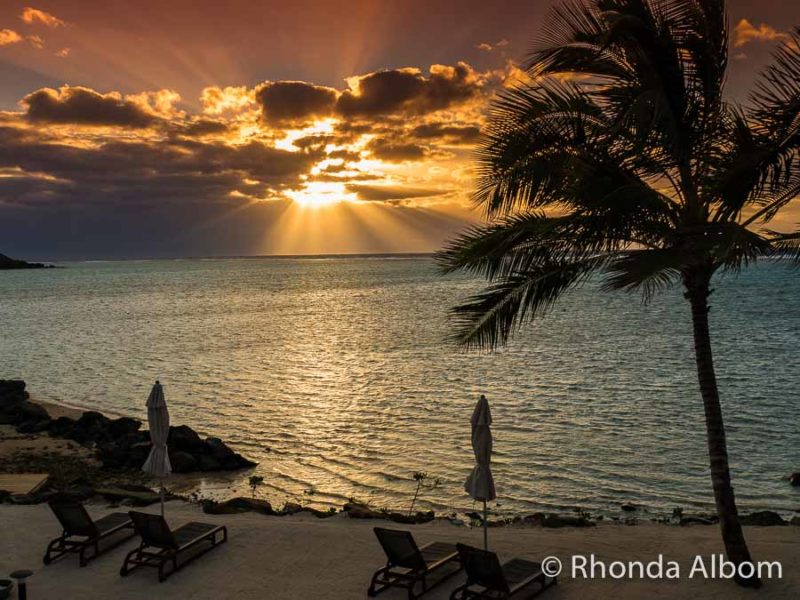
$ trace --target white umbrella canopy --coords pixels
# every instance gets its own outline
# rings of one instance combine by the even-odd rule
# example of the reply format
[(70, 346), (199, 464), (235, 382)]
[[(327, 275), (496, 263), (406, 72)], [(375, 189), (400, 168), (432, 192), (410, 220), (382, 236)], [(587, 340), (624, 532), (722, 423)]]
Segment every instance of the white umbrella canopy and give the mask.
[(496, 491), (491, 469), (492, 437), (490, 426), (492, 422), (489, 404), (486, 396), (482, 395), (476, 405), (471, 418), (471, 425), (472, 431), (471, 436), (472, 446), (476, 461), (475, 467), (465, 481), (465, 491), (474, 499), (483, 502), (484, 508), (484, 546), (488, 551), (488, 525), (487, 502), (496, 498)]
[(150, 452), (142, 468), (144, 472), (160, 479), (161, 483), (161, 514), (164, 515), (164, 494), (163, 479), (172, 472), (168, 453), (167, 442), (169, 431), (169, 415), (162, 386), (157, 380), (146, 402), (148, 417), (148, 421), (152, 447)]

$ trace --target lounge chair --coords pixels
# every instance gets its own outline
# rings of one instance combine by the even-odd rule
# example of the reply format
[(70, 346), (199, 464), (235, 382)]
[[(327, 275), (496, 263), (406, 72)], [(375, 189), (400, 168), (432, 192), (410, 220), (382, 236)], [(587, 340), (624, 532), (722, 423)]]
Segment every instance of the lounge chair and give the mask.
[(181, 569), (189, 563), (219, 545), (227, 541), (227, 528), (223, 526), (193, 522), (188, 523), (172, 531), (162, 516), (132, 511), (129, 513), (136, 531), (143, 538), (140, 546), (127, 554), (120, 572), (123, 577), (139, 566), (158, 567), (159, 582), (163, 582), (169, 575)]
[[(131, 518), (127, 513), (112, 513), (94, 521), (80, 502), (73, 500), (62, 499), (49, 501), (49, 505), (63, 529), (62, 535), (50, 542), (43, 559), (45, 566), (62, 556), (71, 552), (79, 554), (79, 563), (82, 567), (102, 553), (117, 546), (135, 535)], [(101, 542), (120, 533), (118, 540), (101, 548)]]
[[(391, 587), (407, 588), (409, 600), (413, 600), (462, 570), (455, 545), (439, 542), (433, 542), (421, 547), (417, 546), (411, 533), (406, 531), (375, 527), (374, 531), (387, 557), (387, 565), (374, 573), (367, 594), (372, 597)], [(417, 594), (415, 590), (416, 585), (421, 583), (421, 591)]]
[[(501, 565), (497, 554), (462, 544), (457, 544), (459, 556), (467, 575), (467, 582), (453, 591), (449, 600), (474, 600), (481, 599), (504, 600), (522, 596), (523, 593), (528, 593), (527, 598), (532, 598), (556, 583), (558, 578), (545, 576), (540, 563), (517, 558), (511, 560)], [(536, 583), (537, 588), (531, 588)]]

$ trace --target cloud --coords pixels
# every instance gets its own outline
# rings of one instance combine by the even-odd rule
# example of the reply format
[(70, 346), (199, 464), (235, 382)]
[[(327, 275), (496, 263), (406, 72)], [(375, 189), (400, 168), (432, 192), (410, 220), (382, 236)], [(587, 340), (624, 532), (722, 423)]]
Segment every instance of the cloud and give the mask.
[(741, 19), (734, 28), (733, 45), (736, 49), (752, 42), (784, 41), (790, 39), (789, 33), (779, 31), (768, 25), (763, 23), (756, 27), (746, 19)]
[(338, 100), (336, 108), (339, 115), (348, 116), (374, 117), (389, 114), (405, 114), (416, 115), (429, 113), (448, 108), (477, 96), (482, 86), (482, 82), (471, 66), (461, 61), (455, 66), (431, 65), (427, 78), (418, 68), (406, 68), (378, 71), (366, 75), (348, 78), (350, 88), (342, 93)]
[(55, 56), (56, 56), (60, 58), (65, 58), (69, 56), (71, 52), (71, 50), (69, 47), (65, 47), (55, 52)]
[(400, 162), (420, 160), (424, 159), (428, 153), (426, 148), (416, 143), (397, 141), (381, 138), (375, 138), (368, 143), (367, 147), (374, 157), (389, 162)]
[(20, 34), (13, 30), (9, 29), (0, 29), (0, 47), (17, 43), (21, 42), (24, 38)]
[(29, 121), (62, 124), (76, 124), (92, 126), (117, 126), (135, 128), (149, 127), (160, 117), (141, 100), (124, 99), (119, 93), (114, 92), (103, 94), (84, 87), (63, 86), (58, 90), (42, 88), (24, 97), (21, 102)]
[(250, 109), (254, 103), (253, 92), (245, 86), (230, 86), (222, 88), (215, 86), (202, 89), (200, 100), (204, 114), (215, 115), (220, 115), (227, 112), (238, 112)]
[(38, 49), (42, 49), (44, 46), (44, 41), (42, 37), (37, 35), (30, 35), (26, 37), (26, 38), (29, 43), (33, 46)]
[(504, 48), (510, 45), (510, 41), (503, 39), (494, 44), (488, 43), (486, 42), (480, 43), (475, 46), (476, 48), (485, 52), (492, 52), (496, 50)]
[(303, 122), (316, 117), (323, 117), (332, 114), (339, 94), (335, 89), (299, 81), (281, 81), (277, 82), (267, 82), (257, 87), (255, 91), (255, 97), (260, 105), (265, 119), (269, 122), (278, 123), (284, 121), (298, 121)]
[(439, 140), (451, 144), (458, 145), (462, 144), (466, 145), (475, 143), (478, 140), (480, 133), (479, 127), (472, 125), (454, 125), (442, 123), (426, 123), (416, 126), (411, 132), (412, 136), (419, 139), (432, 140)]
[(37, 9), (26, 6), (20, 15), (20, 19), (28, 25), (33, 25), (40, 24), (50, 28), (55, 28), (63, 26), (66, 24), (63, 20), (50, 13)]
[(358, 184), (347, 184), (347, 190), (356, 193), (360, 199), (365, 201), (394, 202), (404, 200), (437, 196), (447, 194), (449, 190), (436, 189), (432, 188), (417, 188), (401, 186)]

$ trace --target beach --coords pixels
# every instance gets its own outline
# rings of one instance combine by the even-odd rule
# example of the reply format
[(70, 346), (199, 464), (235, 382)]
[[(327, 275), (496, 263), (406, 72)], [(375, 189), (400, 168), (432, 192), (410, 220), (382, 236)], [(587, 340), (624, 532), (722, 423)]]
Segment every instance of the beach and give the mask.
[[(132, 540), (79, 569), (76, 556), (68, 556), (44, 568), (40, 560), (47, 542), (61, 532), (47, 506), (0, 506), (0, 574), (27, 567), (35, 572), (29, 580), (29, 598), (145, 599), (155, 597), (190, 597), (196, 600), (232, 598), (239, 600), (316, 598), (342, 600), (365, 598), (372, 572), (383, 565), (384, 559), (371, 528), (381, 522), (353, 520), (341, 515), (322, 520), (306, 515), (273, 517), (250, 514), (216, 516), (200, 514), (198, 507), (180, 502), (168, 502), (165, 512), (173, 527), (192, 520), (228, 525), (229, 541), (159, 585), (153, 569), (141, 569), (122, 579), (118, 572), (126, 551), (136, 546)], [(783, 566), (783, 578), (765, 581), (761, 593), (743, 589), (728, 581), (686, 577), (695, 555), (709, 556), (723, 551), (717, 526), (674, 527), (654, 524), (631, 526), (602, 524), (595, 528), (550, 530), (537, 527), (512, 527), (490, 530), (490, 544), (503, 560), (518, 556), (540, 561), (547, 555), (557, 556), (567, 565), (570, 556), (594, 554), (603, 561), (653, 560), (663, 553), (664, 559), (677, 561), (683, 569), (680, 580), (621, 580), (573, 579), (566, 571), (559, 584), (544, 595), (551, 600), (611, 597), (621, 600), (639, 600), (652, 597), (732, 600), (757, 598), (794, 599), (800, 595), (800, 527), (745, 528), (755, 560), (779, 561)], [(420, 544), (435, 540), (481, 544), (482, 531), (436, 522), (410, 528)], [(435, 600), (445, 599), (462, 578), (458, 575), (425, 597)], [(101, 515), (112, 510), (101, 505), (86, 505), (91, 515)], [(380, 598), (406, 598), (402, 590), (388, 590)]]

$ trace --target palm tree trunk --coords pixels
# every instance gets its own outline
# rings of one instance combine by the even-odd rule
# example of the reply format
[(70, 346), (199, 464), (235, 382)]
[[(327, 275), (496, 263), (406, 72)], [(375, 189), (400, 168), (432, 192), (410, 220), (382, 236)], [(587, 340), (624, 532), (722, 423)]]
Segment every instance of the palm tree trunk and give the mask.
[[(691, 305), (696, 363), (701, 394), (704, 407), (712, 484), (717, 511), (727, 558), (737, 566), (744, 562), (752, 562), (739, 519), (730, 475), (725, 431), (714, 367), (710, 336), (708, 314), (709, 310), (708, 299), (710, 292), (710, 274), (702, 273), (686, 277), (685, 282), (687, 291), (685, 295)], [(759, 587), (761, 583), (757, 576), (747, 579), (740, 578), (737, 574), (736, 581), (741, 585), (752, 587)]]

